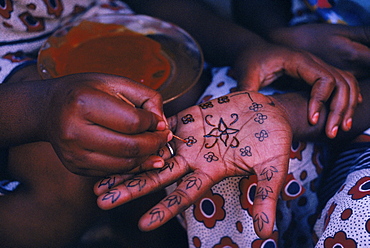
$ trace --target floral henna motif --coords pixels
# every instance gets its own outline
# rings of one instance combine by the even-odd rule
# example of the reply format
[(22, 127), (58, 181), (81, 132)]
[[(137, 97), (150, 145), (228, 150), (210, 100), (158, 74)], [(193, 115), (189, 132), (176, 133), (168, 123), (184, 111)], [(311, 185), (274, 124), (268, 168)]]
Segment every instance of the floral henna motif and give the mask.
[(203, 109), (212, 108), (214, 107), (213, 103), (209, 101), (207, 102), (206, 102), (199, 104), (199, 107)]
[(194, 136), (190, 136), (187, 138), (185, 138), (186, 144), (189, 148), (190, 147), (194, 145), (197, 141)]
[(194, 119), (192, 115), (190, 114), (188, 114), (183, 117), (181, 119), (183, 123), (183, 124), (187, 124), (195, 121), (194, 120)]
[(218, 161), (220, 159), (212, 152), (208, 152), (208, 153), (204, 155), (204, 157), (206, 160), (206, 161), (210, 163), (210, 162), (214, 161)]
[(265, 130), (261, 130), (260, 133), (255, 133), (255, 137), (261, 142), (264, 141), (265, 138), (268, 138), (268, 132)]
[(217, 99), (219, 104), (227, 103), (231, 101), (230, 100), (228, 96), (224, 96), (220, 97)]
[(254, 118), (254, 121), (260, 124), (263, 124), (266, 119), (267, 119), (267, 115), (263, 115), (262, 113), (257, 113), (256, 118)]
[(252, 156), (251, 147), (249, 146), (245, 146), (244, 148), (240, 148), (241, 156), (250, 156), (248, 157)]

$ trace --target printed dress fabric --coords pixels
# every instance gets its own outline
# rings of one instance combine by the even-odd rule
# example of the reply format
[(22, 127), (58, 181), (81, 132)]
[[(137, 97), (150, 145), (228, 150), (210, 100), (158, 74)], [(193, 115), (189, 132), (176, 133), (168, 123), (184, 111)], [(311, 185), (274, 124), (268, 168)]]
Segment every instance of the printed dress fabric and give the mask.
[[(370, 247), (370, 198), (369, 194), (370, 164), (369, 150), (370, 146), (370, 133), (368, 129), (361, 135), (341, 153), (336, 161), (324, 170), (319, 189), (318, 198), (320, 204), (319, 210), (323, 204), (324, 207), (314, 228), (314, 236), (318, 241), (316, 245), (317, 248), (326, 247)], [(294, 18), (291, 20), (293, 25), (298, 24), (316, 22), (325, 22), (335, 24), (342, 24), (355, 26), (366, 25), (370, 25), (370, 1), (366, 0), (293, 0), (292, 11)]]
[[(261, 247), (313, 247), (312, 230), (317, 216), (316, 211), (318, 204), (316, 192), (317, 179), (322, 170), (323, 147), (318, 144), (303, 142), (297, 142), (292, 145), (290, 159), (289, 172), (283, 187), (278, 205), (277, 220), (273, 235), (269, 239), (263, 240), (256, 235), (253, 228), (253, 220), (251, 216), (254, 194), (256, 190), (256, 176), (242, 177), (231, 177), (225, 179), (211, 188), (207, 194), (186, 210), (182, 217), (187, 228), (189, 244), (190, 247), (203, 248), (212, 247), (219, 248), (223, 247), (240, 248), (250, 247), (254, 248)], [(236, 81), (228, 76), (229, 67), (212, 68), (213, 77), (211, 83), (202, 96), (199, 103), (233, 92), (236, 88)], [(260, 92), (267, 95), (279, 93), (270, 88), (265, 88)]]
[[(125, 4), (120, 1), (103, 0), (99, 1), (87, 0), (81, 0), (77, 1), (71, 0), (57, 0), (53, 1), (35, 0), (0, 0), (0, 83), (6, 82), (7, 78), (21, 68), (31, 63), (36, 63), (37, 53), (40, 47), (47, 38), (51, 34), (64, 23), (71, 21), (77, 16), (86, 18), (98, 14), (118, 13), (129, 14), (134, 13)], [(0, 172), (0, 195), (7, 194), (13, 191), (19, 184), (18, 182), (6, 177)], [(0, 150), (0, 171), (6, 167), (7, 150)]]

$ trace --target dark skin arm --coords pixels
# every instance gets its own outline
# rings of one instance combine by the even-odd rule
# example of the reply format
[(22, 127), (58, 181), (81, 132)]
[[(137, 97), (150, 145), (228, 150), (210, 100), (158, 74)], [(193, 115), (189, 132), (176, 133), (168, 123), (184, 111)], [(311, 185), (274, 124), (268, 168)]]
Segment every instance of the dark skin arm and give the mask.
[[(65, 166), (73, 173), (94, 176), (102, 176), (115, 171), (129, 171), (149, 159), (146, 163), (158, 162), (163, 166), (163, 160), (158, 156), (152, 156), (172, 137), (166, 123), (162, 109), (162, 99), (159, 93), (129, 79), (115, 76), (100, 74), (78, 74), (56, 79), (27, 81), (32, 78), (29, 70), (35, 71), (35, 66), (19, 72), (7, 82), (0, 85), (0, 147), (2, 148), (40, 141), (46, 141), (51, 143), (55, 151)], [(117, 92), (121, 93), (137, 106), (137, 109), (123, 101), (117, 96)]]

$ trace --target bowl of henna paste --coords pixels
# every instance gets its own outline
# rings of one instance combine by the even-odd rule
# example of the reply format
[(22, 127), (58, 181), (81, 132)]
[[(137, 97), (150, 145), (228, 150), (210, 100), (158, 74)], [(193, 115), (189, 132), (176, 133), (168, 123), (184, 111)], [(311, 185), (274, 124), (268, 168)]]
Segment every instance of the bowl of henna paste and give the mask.
[(130, 78), (160, 92), (164, 101), (164, 108), (166, 115), (172, 115), (189, 106), (193, 105), (201, 94), (205, 85), (201, 78), (203, 70), (203, 54), (198, 44), (187, 32), (175, 25), (158, 19), (143, 15), (103, 15), (72, 22), (55, 31), (46, 41), (40, 49), (38, 57), (38, 70), (42, 78), (46, 79), (60, 77), (71, 74), (87, 72), (96, 72), (112, 74)]

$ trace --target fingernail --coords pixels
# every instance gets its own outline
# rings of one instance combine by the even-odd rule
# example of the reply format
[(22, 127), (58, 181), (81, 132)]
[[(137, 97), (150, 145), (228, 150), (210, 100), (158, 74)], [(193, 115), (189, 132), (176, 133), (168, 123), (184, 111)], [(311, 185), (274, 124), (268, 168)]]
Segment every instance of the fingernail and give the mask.
[(333, 137), (336, 137), (338, 130), (338, 126), (334, 126), (331, 131)]
[(318, 121), (319, 117), (319, 112), (315, 112), (313, 116), (312, 117), (312, 121), (315, 125)]
[(170, 131), (167, 138), (167, 142), (171, 141), (173, 138), (173, 133)]
[(349, 118), (348, 120), (347, 118), (346, 125), (348, 129), (348, 130), (352, 128), (352, 118)]
[(155, 161), (153, 164), (153, 168), (162, 168), (163, 166), (164, 165), (162, 160), (157, 160), (159, 161)]
[(166, 129), (166, 125), (165, 121), (159, 121), (157, 125), (157, 130), (160, 131), (165, 130)]

